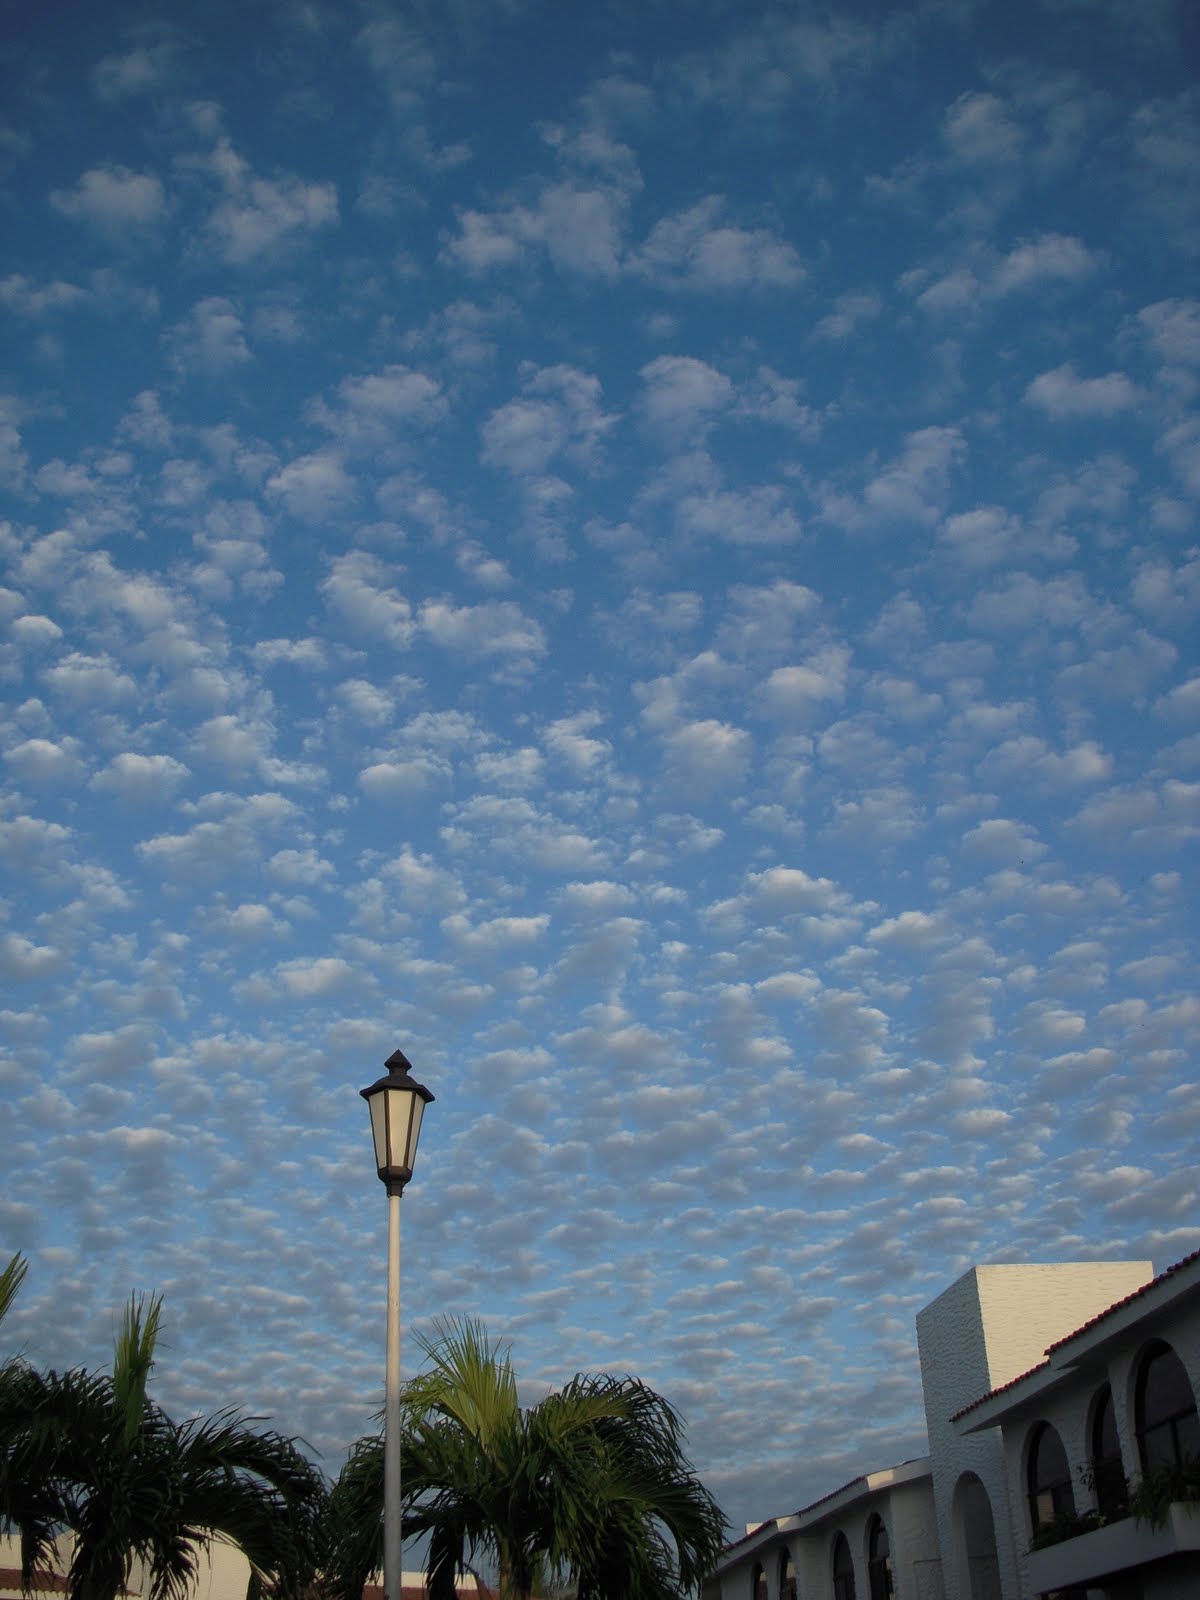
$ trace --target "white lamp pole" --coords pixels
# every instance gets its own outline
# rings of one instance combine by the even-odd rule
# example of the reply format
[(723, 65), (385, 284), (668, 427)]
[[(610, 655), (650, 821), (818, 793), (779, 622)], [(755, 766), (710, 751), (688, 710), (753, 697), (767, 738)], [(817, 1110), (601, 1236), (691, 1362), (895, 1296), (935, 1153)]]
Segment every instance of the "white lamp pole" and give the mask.
[(386, 1186), (388, 1198), (388, 1261), (385, 1384), (384, 1477), (384, 1537), (383, 1580), (384, 1600), (402, 1600), (401, 1421), (400, 1388), (400, 1197), (412, 1174), (424, 1108), (435, 1096), (411, 1077), (411, 1065), (399, 1049), (387, 1061), (388, 1074), (360, 1093), (369, 1104), (378, 1175)]

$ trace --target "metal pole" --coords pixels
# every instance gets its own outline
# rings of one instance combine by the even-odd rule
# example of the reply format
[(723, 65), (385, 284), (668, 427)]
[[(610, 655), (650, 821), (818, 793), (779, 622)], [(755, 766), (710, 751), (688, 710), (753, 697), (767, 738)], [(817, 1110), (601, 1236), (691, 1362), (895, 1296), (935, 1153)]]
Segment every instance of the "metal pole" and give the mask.
[(388, 1253), (384, 1464), (384, 1551), (383, 1580), (384, 1600), (402, 1600), (401, 1460), (400, 1455), (401, 1416), (400, 1397), (400, 1187), (388, 1184)]

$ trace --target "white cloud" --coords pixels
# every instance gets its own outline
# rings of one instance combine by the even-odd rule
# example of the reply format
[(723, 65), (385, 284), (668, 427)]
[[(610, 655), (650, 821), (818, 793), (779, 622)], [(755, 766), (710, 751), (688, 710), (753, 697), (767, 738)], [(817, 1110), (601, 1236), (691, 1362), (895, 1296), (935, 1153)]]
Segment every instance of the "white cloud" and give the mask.
[(377, 372), (343, 380), (338, 386), (336, 406), (317, 401), (309, 412), (345, 449), (374, 449), (393, 440), (399, 428), (428, 429), (447, 415), (447, 399), (438, 380), (400, 364), (392, 364)]
[(503, 205), (491, 212), (465, 207), (456, 212), (458, 234), (446, 240), (443, 255), (446, 260), (476, 275), (522, 264), (543, 250), (555, 268), (563, 274), (585, 278), (615, 278), (623, 268), (628, 195), (622, 183), (589, 183), (573, 177), (542, 182), (532, 202)]
[(605, 439), (617, 422), (616, 415), (602, 410), (600, 380), (570, 366), (560, 365), (543, 368), (529, 367), (524, 375), (522, 396), (494, 410), (482, 427), (483, 460), (517, 475), (543, 473), (555, 458), (562, 457), (579, 466), (594, 465)]
[(541, 194), (535, 232), (544, 241), (552, 261), (561, 270), (589, 276), (612, 278), (620, 271), (625, 208), (623, 196), (606, 188), (587, 188), (568, 182), (549, 184)]
[(71, 190), (53, 190), (49, 201), (56, 211), (72, 220), (93, 228), (113, 242), (124, 242), (133, 247), (141, 244), (166, 219), (167, 205), (162, 182), (156, 174), (135, 172), (121, 164), (91, 168), (83, 174)]
[(184, 374), (194, 370), (211, 374), (226, 373), (250, 359), (250, 351), (245, 339), (243, 322), (233, 302), (222, 296), (210, 296), (196, 303), (186, 318), (171, 331), (170, 338), (174, 363)]
[(546, 654), (547, 643), (544, 631), (536, 621), (526, 616), (514, 602), (489, 601), (482, 604), (457, 606), (445, 601), (425, 601), (420, 608), (418, 622), (422, 632), (442, 647), (468, 658), (486, 660), (500, 658), (531, 663)]
[(1089, 613), (1090, 599), (1082, 577), (1076, 573), (1040, 581), (1027, 573), (1019, 572), (1010, 575), (976, 597), (970, 608), (971, 625), (987, 631), (1025, 630), (1034, 618), (1050, 627), (1062, 629), (1077, 626)]
[(968, 167), (1004, 166), (1016, 160), (1021, 153), (1025, 135), (1001, 97), (989, 92), (973, 91), (962, 94), (944, 115), (942, 136), (954, 160)]
[(761, 687), (761, 704), (767, 715), (784, 721), (806, 720), (826, 705), (836, 705), (845, 698), (851, 653), (844, 647), (831, 645), (803, 664), (793, 664), (774, 669)]
[(726, 206), (724, 197), (712, 195), (687, 209), (660, 220), (650, 231), (637, 257), (638, 270), (659, 282), (697, 292), (762, 291), (795, 288), (807, 274), (796, 249), (767, 228), (747, 229), (722, 221)]
[(516, 216), (506, 217), (466, 208), (457, 213), (458, 235), (446, 243), (446, 256), (471, 273), (482, 275), (499, 267), (513, 267), (523, 259), (525, 242), (531, 228)]
[(338, 222), (338, 205), (335, 185), (327, 181), (308, 181), (288, 174), (272, 179), (253, 176), (248, 163), (236, 153), (227, 139), (221, 138), (209, 161), (210, 170), (227, 192), (210, 213), (206, 229), (213, 244), (230, 266), (244, 267), (277, 255), (283, 247), (295, 248), (312, 235)]
[(60, 743), (41, 738), (33, 738), (12, 746), (4, 752), (4, 759), (14, 776), (20, 781), (42, 784), (72, 783), (83, 777), (85, 771), (74, 740)]
[(883, 305), (882, 297), (874, 289), (842, 293), (834, 300), (834, 309), (823, 317), (814, 325), (813, 336), (818, 339), (838, 343), (850, 338), (861, 324), (874, 320), (880, 315)]
[(43, 678), (53, 693), (76, 708), (87, 706), (111, 705), (131, 700), (137, 693), (136, 683), (128, 673), (121, 671), (111, 658), (92, 656), (73, 650), (42, 674)]
[(916, 953), (924, 958), (931, 952), (943, 948), (950, 936), (950, 930), (943, 916), (910, 910), (876, 924), (866, 935), (868, 942), (886, 949), (893, 949)]
[(770, 118), (780, 113), (793, 99), (828, 91), (846, 77), (853, 77), (881, 53), (883, 34), (841, 14), (824, 17), (796, 16), (790, 13), (768, 13), (760, 21), (751, 14), (741, 20), (737, 31), (706, 52), (684, 55), (673, 69), (682, 89), (701, 103), (715, 102), (746, 118)]
[(49, 617), (38, 614), (27, 614), (14, 618), (9, 626), (10, 635), (25, 648), (38, 649), (49, 647), (59, 642), (63, 636), (62, 629)]
[(124, 752), (112, 758), (91, 780), (91, 786), (99, 792), (112, 794), (126, 805), (163, 804), (170, 799), (189, 775), (189, 770), (183, 763), (168, 755), (145, 755), (135, 752)]
[(941, 546), (961, 565), (973, 571), (999, 565), (1007, 561), (1021, 541), (1022, 530), (1020, 520), (1002, 506), (984, 506), (948, 517), (939, 532)]
[[(1194, 496), (1200, 498), (1200, 419), (1189, 417), (1167, 429), (1160, 442), (1160, 448), (1170, 460), (1175, 471), (1186, 490)], [(1187, 512), (1182, 519), (1187, 524)]]
[(777, 485), (762, 485), (744, 490), (713, 490), (680, 496), (675, 508), (675, 519), (680, 531), (692, 538), (723, 541), (736, 545), (776, 545), (793, 543), (801, 537), (803, 530), (801, 522), (789, 500), (788, 491)]
[(1077, 282), (1087, 278), (1097, 270), (1098, 262), (1079, 237), (1054, 233), (1047, 233), (1018, 245), (1004, 257), (995, 269), (990, 286), (994, 293), (1005, 294), (1034, 287), (1055, 281)]
[(752, 905), (761, 913), (773, 916), (783, 916), (798, 913), (843, 913), (851, 907), (850, 897), (833, 880), (823, 877), (815, 878), (802, 869), (776, 866), (757, 873), (748, 874), (747, 893)]
[(753, 752), (753, 740), (744, 730), (714, 719), (705, 719), (684, 724), (667, 735), (663, 741), (665, 771), (670, 782), (679, 788), (703, 795), (741, 783), (747, 775)]
[(244, 797), (213, 793), (190, 809), (198, 819), (184, 833), (156, 835), (137, 844), (137, 854), (152, 868), (170, 875), (195, 876), (207, 879), (242, 870), (259, 859), (264, 836), (288, 825), (297, 814), (294, 804), (278, 794), (263, 793)]
[(1156, 712), (1172, 719), (1178, 718), (1200, 723), (1200, 673), (1195, 673), (1185, 681), (1175, 686), (1161, 697), (1155, 705)]
[(311, 848), (281, 850), (275, 853), (266, 861), (266, 868), (277, 880), (290, 885), (302, 885), (313, 887), (331, 883), (335, 876), (335, 868), (331, 862), (321, 857)]
[(16, 982), (29, 982), (50, 977), (63, 969), (67, 959), (65, 953), (50, 945), (37, 945), (20, 934), (6, 933), (0, 937), (0, 973)]
[(20, 426), (23, 419), (23, 409), (12, 396), (0, 393), (0, 482), (14, 489), (23, 488), (29, 465), (28, 456), (23, 444)]
[(484, 956), (504, 955), (517, 950), (524, 950), (541, 940), (549, 927), (550, 919), (547, 914), (528, 916), (505, 916), (474, 924), (465, 915), (457, 914), (442, 919), (441, 927), (450, 939), (473, 954)]
[(1034, 834), (1028, 826), (1008, 819), (993, 818), (985, 820), (963, 834), (962, 849), (970, 855), (997, 865), (1020, 865), (1035, 861), (1047, 853), (1047, 848)]
[(1146, 339), (1164, 363), (1200, 365), (1200, 302), (1188, 299), (1173, 298), (1148, 305), (1136, 315)]
[(908, 435), (902, 455), (869, 483), (864, 493), (864, 505), (875, 518), (900, 518), (921, 521), (929, 519), (945, 494), (950, 476), (966, 457), (966, 444), (957, 428), (929, 427)]
[(548, 726), (544, 736), (546, 747), (558, 760), (565, 762), (578, 777), (592, 776), (612, 757), (612, 747), (609, 742), (591, 737), (593, 731), (603, 724), (603, 715), (597, 712), (579, 712), (570, 717), (559, 719)]
[(362, 983), (362, 975), (347, 961), (340, 957), (297, 958), (278, 964), (274, 970), (274, 977), (289, 995), (303, 999), (319, 999), (360, 987)]
[(545, 809), (540, 810), (524, 797), (480, 795), (451, 809), (440, 834), (445, 845), (454, 853), (483, 850), (487, 856), (504, 855), (538, 871), (552, 872), (572, 877), (603, 871), (608, 864), (608, 852), (605, 843)]
[(673, 436), (682, 437), (704, 428), (715, 418), (730, 410), (734, 397), (734, 388), (730, 379), (708, 364), (694, 357), (665, 355), (656, 358), (641, 369), (643, 389), (639, 408), (651, 426)]
[(57, 279), (39, 284), (29, 277), (13, 274), (0, 281), (0, 301), (17, 315), (30, 320), (49, 316), (78, 307), (89, 298), (86, 291), (71, 283)]
[(1065, 363), (1057, 368), (1042, 373), (1030, 383), (1025, 392), (1025, 400), (1056, 421), (1094, 417), (1111, 417), (1135, 407), (1139, 400), (1139, 390), (1124, 373), (1112, 372), (1099, 378), (1080, 378), (1072, 363)]
[(161, 41), (153, 44), (140, 45), (124, 53), (105, 56), (92, 69), (92, 79), (97, 95), (105, 102), (118, 102), (138, 95), (155, 93), (165, 88), (170, 76), (174, 52), (170, 42)]
[(1168, 779), (1160, 784), (1149, 782), (1119, 786), (1093, 796), (1081, 807), (1075, 820), (1079, 826), (1116, 850), (1126, 845), (1136, 848), (1180, 848), (1200, 837), (1200, 784)]
[(383, 801), (422, 796), (448, 776), (448, 769), (445, 762), (426, 754), (413, 756), (400, 760), (387, 760), (374, 763), (364, 768), (358, 775), (358, 784), (370, 798)]
[(295, 459), (274, 473), (267, 481), (267, 493), (279, 499), (289, 513), (307, 522), (316, 523), (348, 511), (357, 497), (357, 486), (336, 453), (319, 451)]

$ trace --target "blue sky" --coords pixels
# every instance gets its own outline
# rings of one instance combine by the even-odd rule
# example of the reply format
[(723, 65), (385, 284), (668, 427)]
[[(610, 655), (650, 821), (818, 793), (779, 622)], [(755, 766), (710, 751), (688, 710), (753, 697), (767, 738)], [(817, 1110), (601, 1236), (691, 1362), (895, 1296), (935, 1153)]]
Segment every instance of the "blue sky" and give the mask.
[(7, 7), (1, 43), (0, 663), (4, 678), (0, 1066), (9, 1130), (0, 1242), (32, 1259), (15, 1335), (39, 1362), (101, 1362), (131, 1288), (167, 1296), (159, 1396), (180, 1413), (239, 1402), (310, 1440), (332, 1472), (380, 1399), (385, 1210), (358, 1091), (399, 1045), (435, 1093), (405, 1210), (405, 1320), (467, 1312), (510, 1340), (528, 1399), (581, 1368), (637, 1372), (682, 1409), (696, 1462), (735, 1523), (791, 1509), (854, 1474), (921, 1449), (913, 1313), (972, 1261), (1147, 1256), (1162, 1266), (1198, 1245), (1195, 935), (1199, 738), (1200, 36), (1195, 8), (1165, 0), (916, 0), (910, 5), (276, 3)]

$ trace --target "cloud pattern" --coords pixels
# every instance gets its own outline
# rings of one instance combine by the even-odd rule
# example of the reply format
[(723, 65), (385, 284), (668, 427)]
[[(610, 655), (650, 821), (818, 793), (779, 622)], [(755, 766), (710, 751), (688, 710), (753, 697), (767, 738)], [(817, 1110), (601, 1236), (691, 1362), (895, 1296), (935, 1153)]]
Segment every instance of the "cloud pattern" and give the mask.
[(130, 1288), (166, 1292), (162, 1398), (183, 1412), (239, 1401), (308, 1439), (332, 1471), (380, 1392), (384, 1210), (357, 1092), (400, 1044), (436, 1094), (405, 1213), (405, 1320), (469, 1312), (511, 1339), (531, 1394), (583, 1367), (638, 1372), (684, 1411), (696, 1462), (735, 1522), (798, 1505), (848, 1474), (921, 1447), (912, 1314), (972, 1260), (1149, 1255), (1162, 1264), (1199, 1244), (1195, 877), (1200, 826), (1198, 102), (1186, 69), (1186, 6), (1032, 3), (1033, 32), (997, 0), (879, 8), (598, 7), (569, 30), (558, 7), (279, 4), (244, 13), (193, 5), (82, 16), (68, 51), (48, 7), (28, 15), (0, 104), (0, 173), (8, 216), (0, 425), (0, 668), (4, 677), (0, 1065), (10, 1136), (0, 1239), (33, 1258), (15, 1337), (40, 1362), (101, 1361)]

